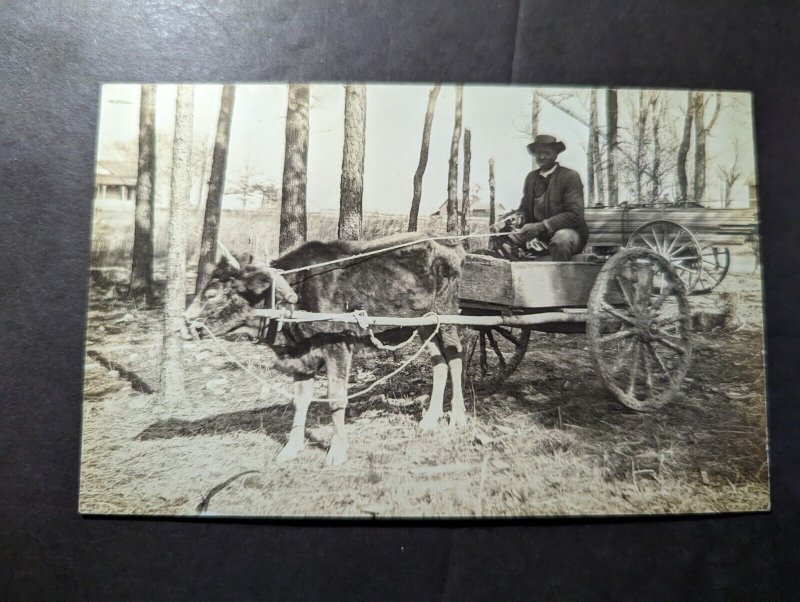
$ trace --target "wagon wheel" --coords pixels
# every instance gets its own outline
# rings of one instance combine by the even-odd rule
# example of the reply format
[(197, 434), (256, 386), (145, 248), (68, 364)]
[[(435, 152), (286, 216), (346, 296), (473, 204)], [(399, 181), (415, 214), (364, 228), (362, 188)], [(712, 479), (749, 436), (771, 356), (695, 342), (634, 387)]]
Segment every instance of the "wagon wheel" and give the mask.
[(730, 264), (730, 253), (728, 247), (719, 247), (710, 245), (702, 248), (701, 252), (702, 264), (702, 269), (701, 274), (697, 283), (691, 294), (705, 294), (710, 292), (720, 284), (727, 274)]
[(604, 265), (591, 291), (588, 304), (587, 336), (593, 365), (608, 390), (626, 407), (639, 411), (655, 409), (669, 401), (679, 390), (690, 364), (691, 350), (691, 315), (684, 284), (665, 257), (646, 248), (636, 247), (620, 251)]
[(504, 326), (472, 327), (465, 338), (467, 343), (464, 345), (465, 371), (469, 378), (480, 383), (489, 383), (501, 380), (509, 376), (520, 364), (526, 352), (530, 336), (530, 330)]
[(667, 258), (686, 287), (687, 292), (691, 292), (697, 284), (702, 272), (701, 248), (697, 240), (689, 230), (677, 223), (667, 220), (655, 220), (644, 224), (635, 229), (628, 239), (626, 247), (645, 247)]

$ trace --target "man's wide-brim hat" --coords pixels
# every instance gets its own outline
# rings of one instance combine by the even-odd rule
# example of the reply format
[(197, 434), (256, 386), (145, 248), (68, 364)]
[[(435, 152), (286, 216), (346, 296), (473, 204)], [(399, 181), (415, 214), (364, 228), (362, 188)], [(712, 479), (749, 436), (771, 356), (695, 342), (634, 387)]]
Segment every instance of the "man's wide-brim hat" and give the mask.
[(565, 144), (554, 137), (549, 135), (536, 135), (533, 142), (527, 145), (528, 151), (533, 155), (538, 148), (550, 148), (556, 152), (556, 154), (563, 152), (566, 148)]

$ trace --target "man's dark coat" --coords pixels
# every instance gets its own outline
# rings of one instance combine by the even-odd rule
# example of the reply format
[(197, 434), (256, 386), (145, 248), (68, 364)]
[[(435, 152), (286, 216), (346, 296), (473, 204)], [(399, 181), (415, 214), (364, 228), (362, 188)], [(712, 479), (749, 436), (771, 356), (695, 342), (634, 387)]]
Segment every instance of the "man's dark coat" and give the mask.
[(588, 230), (584, 217), (584, 204), (583, 185), (579, 174), (575, 171), (557, 164), (555, 170), (548, 176), (549, 184), (541, 202), (534, 204), (534, 184), (540, 170), (535, 170), (529, 173), (525, 180), (522, 200), (519, 208), (524, 214), (526, 223), (540, 222), (545, 221), (551, 234), (558, 230), (567, 228), (576, 230), (580, 237), (580, 247), (585, 246), (588, 236)]

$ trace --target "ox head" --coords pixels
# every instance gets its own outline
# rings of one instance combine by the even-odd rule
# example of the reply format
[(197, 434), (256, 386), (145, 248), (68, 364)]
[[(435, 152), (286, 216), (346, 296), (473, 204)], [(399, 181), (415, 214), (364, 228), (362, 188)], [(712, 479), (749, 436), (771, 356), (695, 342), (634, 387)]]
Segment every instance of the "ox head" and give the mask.
[(252, 256), (237, 259), (220, 243), (220, 258), (203, 289), (196, 297), (183, 316), (188, 324), (202, 336), (204, 329), (195, 328), (201, 323), (215, 334), (220, 336), (238, 332), (252, 334), (257, 331), (258, 320), (253, 314), (254, 307), (262, 301), (272, 299), (272, 288), (274, 287), (276, 304), (292, 304), (297, 302), (298, 297), (286, 280), (275, 270), (266, 265), (252, 263)]

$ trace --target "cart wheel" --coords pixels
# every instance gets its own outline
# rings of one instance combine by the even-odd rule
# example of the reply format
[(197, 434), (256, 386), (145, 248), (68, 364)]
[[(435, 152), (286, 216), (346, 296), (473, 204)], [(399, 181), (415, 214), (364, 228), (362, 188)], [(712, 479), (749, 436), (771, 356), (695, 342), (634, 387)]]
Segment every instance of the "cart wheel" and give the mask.
[(690, 294), (705, 294), (710, 292), (720, 284), (725, 277), (728, 271), (730, 263), (730, 253), (728, 247), (707, 246), (702, 248), (701, 252), (702, 262), (702, 269), (700, 277), (696, 285)]
[(626, 407), (639, 411), (656, 409), (669, 401), (679, 391), (689, 366), (691, 354), (691, 315), (685, 287), (667, 258), (646, 248), (637, 247), (623, 250), (612, 257), (602, 268), (592, 289), (588, 303), (587, 335), (593, 365), (608, 390)]
[(526, 329), (503, 326), (471, 328), (465, 336), (464, 355), (465, 373), (474, 381), (486, 384), (504, 379), (514, 372), (521, 362), (526, 352), (530, 336), (530, 330)]
[(635, 230), (628, 239), (626, 248), (645, 247), (667, 258), (684, 284), (687, 292), (691, 292), (697, 284), (702, 272), (702, 266), (701, 247), (692, 233), (678, 223), (666, 220), (655, 220), (642, 225)]

